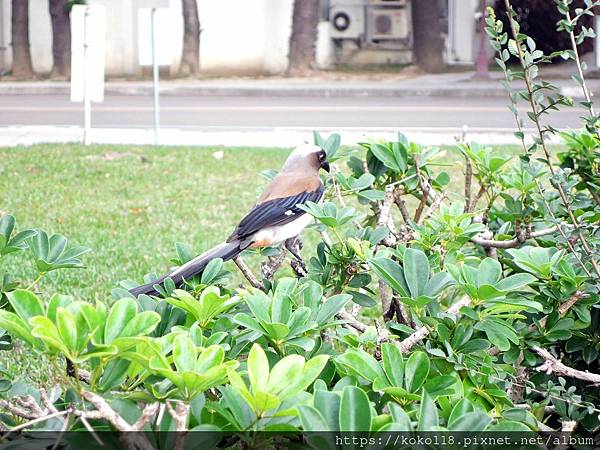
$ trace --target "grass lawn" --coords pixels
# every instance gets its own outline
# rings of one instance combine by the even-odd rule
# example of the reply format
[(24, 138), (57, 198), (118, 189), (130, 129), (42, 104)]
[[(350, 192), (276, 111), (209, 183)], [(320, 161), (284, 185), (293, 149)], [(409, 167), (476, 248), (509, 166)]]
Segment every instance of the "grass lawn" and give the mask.
[[(75, 294), (77, 299), (92, 301), (110, 296), (110, 289), (126, 277), (140, 280), (144, 274), (153, 271), (160, 273), (167, 271), (175, 254), (174, 242), (184, 242), (200, 253), (227, 238), (234, 226), (253, 204), (267, 181), (258, 174), (264, 169), (279, 168), (290, 149), (151, 147), (119, 146), (38, 145), (33, 147), (0, 148), (0, 210), (14, 214), (20, 228), (38, 227), (67, 236), (71, 244), (88, 246), (94, 251), (82, 257), (88, 268), (80, 270), (60, 270), (49, 274), (40, 284), (41, 291), (49, 294), (56, 292)], [(9, 255), (0, 267), (28, 280), (34, 279), (34, 272), (21, 256)], [(224, 150), (224, 157), (219, 160), (212, 156), (216, 150)]]

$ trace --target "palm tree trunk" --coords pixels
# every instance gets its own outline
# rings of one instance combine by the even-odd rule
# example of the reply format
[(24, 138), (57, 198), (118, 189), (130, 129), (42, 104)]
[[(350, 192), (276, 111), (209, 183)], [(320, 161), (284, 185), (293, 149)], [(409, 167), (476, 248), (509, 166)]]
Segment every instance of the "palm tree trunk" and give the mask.
[(412, 20), (414, 44), (413, 49), (414, 60), (415, 64), (425, 71), (434, 73), (443, 71), (445, 67), (443, 56), (443, 40), (441, 30), (438, 7), (438, 0), (420, 0), (412, 2)]
[(12, 74), (15, 78), (22, 79), (32, 78), (34, 75), (31, 59), (29, 37), (29, 13), (28, 9), (29, 5), (29, 0), (12, 0), (11, 32), (12, 44)]
[(293, 10), (292, 27), (292, 31), (290, 39), (290, 45), (288, 75), (304, 75), (316, 69), (316, 44), (319, 15), (319, 0), (295, 0)]
[(53, 65), (51, 76), (64, 79), (68, 79), (70, 72), (70, 65), (71, 41), (69, 9), (66, 0), (49, 0), (49, 10), (51, 18), (52, 28), (52, 43)]
[(198, 13), (197, 0), (182, 0), (182, 7), (184, 26), (183, 46), (180, 66), (179, 71), (180, 75), (188, 76), (199, 73), (199, 59), (200, 37), (200, 23)]

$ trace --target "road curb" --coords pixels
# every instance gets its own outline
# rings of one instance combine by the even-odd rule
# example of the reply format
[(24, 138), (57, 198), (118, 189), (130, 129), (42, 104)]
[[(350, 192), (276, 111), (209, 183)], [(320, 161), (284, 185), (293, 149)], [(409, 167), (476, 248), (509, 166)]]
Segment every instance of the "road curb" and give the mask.
[[(196, 130), (188, 130), (168, 127), (161, 130), (159, 136), (160, 145), (177, 146), (200, 146), (221, 148), (225, 146), (252, 147), (284, 147), (291, 148), (302, 142), (312, 140), (313, 127), (257, 129), (216, 129), (212, 127)], [(7, 147), (45, 143), (78, 143), (82, 141), (83, 131), (81, 127), (25, 126), (0, 127), (0, 147)], [(154, 134), (152, 129), (93, 128), (90, 133), (90, 141), (95, 144), (150, 145), (154, 142)], [(357, 129), (323, 128), (318, 130), (324, 135), (336, 132), (340, 134), (343, 145), (354, 145), (368, 138), (392, 140), (397, 139), (398, 129), (391, 127), (374, 129), (370, 128), (362, 130)], [(412, 141), (427, 145), (454, 145), (456, 137), (462, 133), (460, 129), (425, 130), (406, 128), (401, 131)], [(518, 145), (520, 141), (514, 135), (513, 131), (469, 130), (468, 134), (469, 140), (475, 141), (483, 145), (504, 145), (509, 144)]]
[[(352, 98), (365, 97), (377, 98), (388, 97), (437, 97), (454, 98), (477, 97), (507, 97), (502, 88), (494, 89), (487, 87), (466, 89), (454, 87), (435, 88), (421, 87), (358, 87), (314, 87), (280, 86), (272, 87), (240, 86), (162, 86), (160, 92), (162, 96), (234, 97), (238, 96), (253, 97), (348, 97)], [(69, 85), (58, 85), (21, 86), (14, 84), (4, 86), (0, 82), (0, 95), (69, 95)], [(108, 84), (105, 88), (105, 95), (144, 96), (152, 95), (153, 91), (151, 86), (112, 86)]]

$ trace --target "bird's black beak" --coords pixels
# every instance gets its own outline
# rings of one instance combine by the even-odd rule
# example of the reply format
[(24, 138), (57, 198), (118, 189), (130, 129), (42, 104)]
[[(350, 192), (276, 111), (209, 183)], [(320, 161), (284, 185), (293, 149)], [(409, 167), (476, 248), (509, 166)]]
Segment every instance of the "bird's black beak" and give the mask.
[(325, 170), (325, 171), (329, 173), (330, 171), (330, 166), (328, 161), (327, 160), (323, 160), (320, 165), (321, 168)]

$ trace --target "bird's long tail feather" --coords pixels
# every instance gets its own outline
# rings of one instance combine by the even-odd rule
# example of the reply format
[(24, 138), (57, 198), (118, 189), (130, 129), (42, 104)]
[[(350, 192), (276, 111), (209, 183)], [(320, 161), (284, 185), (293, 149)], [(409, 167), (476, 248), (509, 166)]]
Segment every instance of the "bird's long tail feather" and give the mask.
[(240, 243), (235, 241), (230, 243), (224, 243), (217, 246), (198, 256), (159, 279), (147, 284), (132, 289), (128, 291), (136, 297), (141, 294), (152, 295), (156, 295), (159, 293), (155, 290), (154, 285), (163, 283), (166, 278), (171, 278), (178, 288), (184, 280), (188, 280), (202, 272), (210, 261), (217, 258), (221, 258), (225, 261), (234, 258), (241, 253)]

